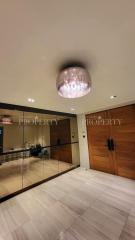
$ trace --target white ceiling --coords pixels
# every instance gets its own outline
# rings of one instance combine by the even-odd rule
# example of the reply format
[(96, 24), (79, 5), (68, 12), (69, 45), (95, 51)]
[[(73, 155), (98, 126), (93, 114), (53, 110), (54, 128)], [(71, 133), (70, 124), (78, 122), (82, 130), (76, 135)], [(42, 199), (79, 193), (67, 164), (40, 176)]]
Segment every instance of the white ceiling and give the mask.
[[(38, 0), (1, 0), (0, 3), (0, 102), (29, 106), (58, 111), (71, 112), (72, 107), (76, 109), (75, 113), (90, 112), (135, 101), (135, 0)], [(92, 92), (86, 96), (76, 100), (64, 99), (58, 96), (56, 89), (56, 79), (59, 66), (66, 61), (71, 59), (75, 59), (86, 63), (92, 79)], [(33, 98), (37, 101), (33, 104), (27, 102), (28, 97)], [(110, 100), (110, 95), (117, 95), (116, 100)]]

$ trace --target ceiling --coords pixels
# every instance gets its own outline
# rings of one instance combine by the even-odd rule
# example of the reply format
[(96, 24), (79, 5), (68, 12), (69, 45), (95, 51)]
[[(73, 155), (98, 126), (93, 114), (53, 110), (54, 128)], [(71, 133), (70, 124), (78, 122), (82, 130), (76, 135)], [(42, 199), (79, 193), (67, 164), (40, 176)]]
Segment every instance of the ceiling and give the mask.
[[(129, 0), (59, 0), (55, 1), (53, 0), (1, 0), (0, 3), (0, 102), (29, 106), (58, 111), (71, 112), (71, 108), (75, 108), (74, 113), (92, 112), (134, 102), (135, 98), (135, 0)], [(91, 93), (84, 97), (74, 100), (61, 98), (57, 93), (56, 86), (56, 79), (60, 65), (70, 60), (78, 60), (85, 63), (91, 75), (92, 81), (92, 88)], [(36, 103), (28, 103), (27, 98), (34, 98)], [(111, 100), (110, 95), (117, 95), (117, 98)]]

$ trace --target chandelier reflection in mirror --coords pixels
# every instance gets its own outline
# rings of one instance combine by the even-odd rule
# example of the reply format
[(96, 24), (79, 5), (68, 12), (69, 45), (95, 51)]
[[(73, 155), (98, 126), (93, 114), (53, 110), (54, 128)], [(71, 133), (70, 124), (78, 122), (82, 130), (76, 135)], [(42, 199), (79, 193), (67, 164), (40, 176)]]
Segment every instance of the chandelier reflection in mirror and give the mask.
[(91, 88), (91, 81), (90, 76), (88, 72), (84, 67), (76, 65), (68, 67), (67, 67), (62, 70), (59, 75), (57, 79), (57, 83), (56, 84), (59, 95), (65, 98), (78, 98), (84, 96), (90, 92)]
[(2, 116), (1, 116), (0, 120), (0, 124), (9, 125), (13, 124), (13, 122), (10, 116), (11, 115), (4, 115)]

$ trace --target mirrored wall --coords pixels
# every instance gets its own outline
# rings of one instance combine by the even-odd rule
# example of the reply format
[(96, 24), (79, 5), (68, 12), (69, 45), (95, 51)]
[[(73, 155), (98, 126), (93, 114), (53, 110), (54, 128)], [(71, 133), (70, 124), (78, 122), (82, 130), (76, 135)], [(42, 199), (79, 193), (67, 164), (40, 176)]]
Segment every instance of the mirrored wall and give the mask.
[(78, 140), (77, 121), (75, 116), (73, 117), (61, 115), (56, 115), (25, 111), (12, 110), (6, 109), (0, 109), (0, 199), (4, 199), (3, 198), (38, 183), (71, 169), (79, 165), (79, 147)]

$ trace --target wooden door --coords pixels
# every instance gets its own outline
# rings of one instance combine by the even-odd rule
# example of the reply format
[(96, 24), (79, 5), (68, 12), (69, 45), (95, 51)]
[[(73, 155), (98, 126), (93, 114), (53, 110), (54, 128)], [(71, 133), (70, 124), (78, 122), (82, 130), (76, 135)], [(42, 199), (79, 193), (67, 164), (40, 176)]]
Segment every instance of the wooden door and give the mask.
[(87, 133), (88, 138), (89, 152), (90, 164), (91, 168), (97, 170), (106, 172), (115, 174), (113, 155), (113, 152), (108, 150), (108, 141), (110, 138), (110, 127), (108, 121), (108, 112), (106, 111), (105, 111), (97, 113), (86, 115)]
[(135, 104), (115, 109), (109, 110), (110, 117), (116, 121), (111, 127), (111, 133), (114, 143), (114, 150), (116, 166), (116, 174), (126, 177), (130, 178), (135, 179)]

